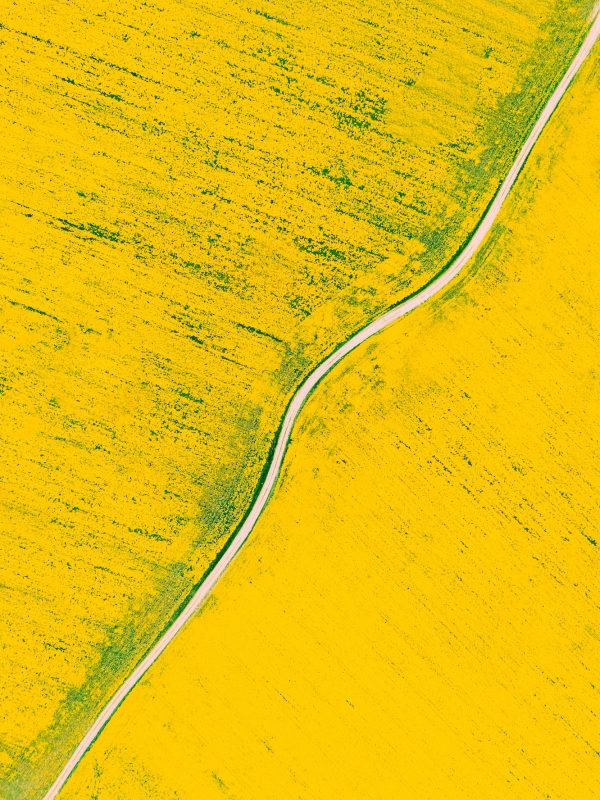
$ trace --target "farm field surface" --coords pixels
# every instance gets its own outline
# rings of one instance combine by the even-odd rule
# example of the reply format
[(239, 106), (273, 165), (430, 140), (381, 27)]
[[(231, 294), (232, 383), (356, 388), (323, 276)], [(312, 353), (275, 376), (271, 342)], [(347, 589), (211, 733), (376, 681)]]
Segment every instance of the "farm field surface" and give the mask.
[(208, 602), (117, 712), (60, 795), (60, 800), (325, 797), (595, 798), (600, 794), (597, 681), (600, 626), (598, 576), (600, 386), (597, 365), (600, 286), (597, 263), (600, 184), (600, 62), (598, 46), (540, 140), (484, 249), (451, 290), (350, 355), (313, 393), (289, 450), (282, 479), (253, 536)]
[(0, 12), (2, 162), (0, 166), (0, 405), (2, 415), (0, 629), (0, 797), (40, 798), (95, 714), (175, 613), (239, 522), (253, 494), (286, 402), (302, 377), (341, 340), (429, 279), (455, 253), (473, 228), (585, 32), (592, 2), (401, 2), (393, 14), (385, 2), (363, 5), (266, 2), (254, 8), (232, 2), (111, 4), (83, 2), (14, 4)]

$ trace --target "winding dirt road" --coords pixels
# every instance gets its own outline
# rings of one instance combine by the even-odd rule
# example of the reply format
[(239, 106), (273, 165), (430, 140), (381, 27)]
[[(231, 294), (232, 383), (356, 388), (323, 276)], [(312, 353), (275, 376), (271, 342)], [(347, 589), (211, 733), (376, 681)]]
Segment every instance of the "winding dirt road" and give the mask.
[(366, 326), (340, 346), (309, 375), (290, 401), (271, 453), (268, 469), (263, 475), (259, 490), (240, 528), (224, 549), (192, 596), (153, 647), (124, 682), (102, 710), (86, 733), (45, 796), (44, 800), (54, 800), (88, 749), (123, 701), (205, 600), (252, 532), (276, 484), (293, 427), (307, 398), (323, 377), (350, 352), (388, 326), (438, 294), (451, 282), (471, 259), (484, 241), (538, 138), (600, 35), (600, 4), (595, 7), (589, 32), (558, 86), (549, 99), (491, 204), (462, 251), (426, 286)]

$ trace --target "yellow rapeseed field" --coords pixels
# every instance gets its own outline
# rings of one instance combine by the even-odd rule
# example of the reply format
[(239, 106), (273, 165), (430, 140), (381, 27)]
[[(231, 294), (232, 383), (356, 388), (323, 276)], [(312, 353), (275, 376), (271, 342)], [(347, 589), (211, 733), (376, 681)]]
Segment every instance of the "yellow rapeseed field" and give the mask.
[(336, 343), (432, 276), (460, 246), (482, 212), (547, 97), (584, 35), (592, 0), (545, 0), (448, 0), (356, 3), (265, 0), (249, 5), (231, 0), (109, 3), (104, 0), (10, 3), (0, 10), (0, 143), (0, 408), (2, 413), (0, 631), (0, 798), (25, 800), (41, 796), (99, 709), (168, 622), (240, 520), (254, 491), (284, 406), (297, 383)]
[(600, 202), (600, 52), (597, 48), (536, 147), (494, 231), (471, 268), (443, 297), (409, 316), (351, 355), (313, 394), (288, 453), (283, 479), (253, 536), (205, 606), (120, 708), (63, 791), (61, 800), (154, 800), (322, 798), (432, 798), (593, 800), (600, 796), (599, 749), (600, 591), (598, 585), (600, 378), (598, 371), (600, 298), (598, 206)]

